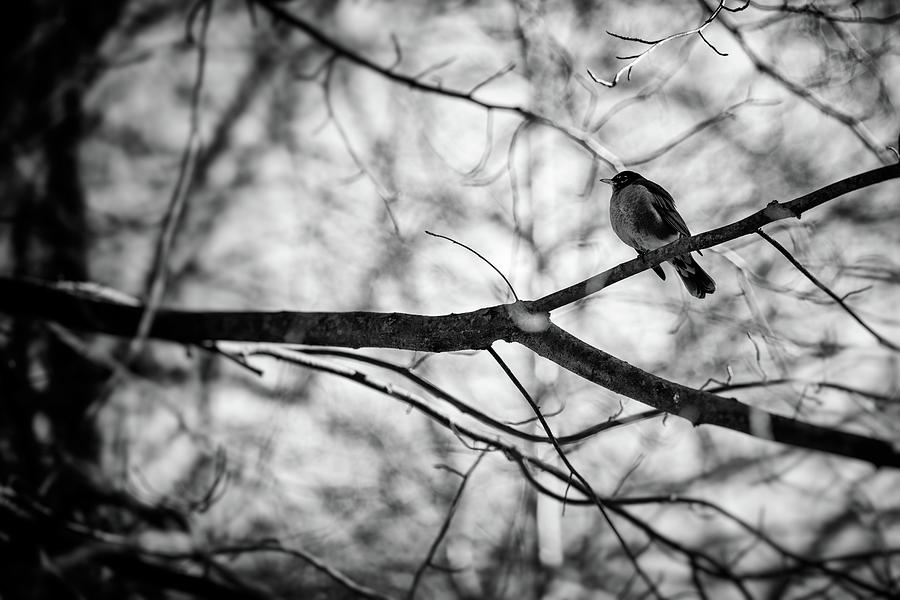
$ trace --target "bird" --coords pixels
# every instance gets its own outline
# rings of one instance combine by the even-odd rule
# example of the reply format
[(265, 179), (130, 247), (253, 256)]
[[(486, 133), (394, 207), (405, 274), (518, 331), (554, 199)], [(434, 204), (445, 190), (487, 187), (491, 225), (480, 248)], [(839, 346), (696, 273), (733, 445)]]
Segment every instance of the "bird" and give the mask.
[[(617, 236), (640, 255), (691, 234), (684, 220), (676, 209), (673, 196), (661, 186), (635, 172), (626, 170), (618, 173), (610, 179), (599, 179), (613, 188), (610, 203), (610, 223)], [(700, 300), (716, 290), (715, 282), (699, 265), (689, 252), (669, 260), (689, 293)], [(663, 281), (667, 277), (659, 264), (652, 269)]]

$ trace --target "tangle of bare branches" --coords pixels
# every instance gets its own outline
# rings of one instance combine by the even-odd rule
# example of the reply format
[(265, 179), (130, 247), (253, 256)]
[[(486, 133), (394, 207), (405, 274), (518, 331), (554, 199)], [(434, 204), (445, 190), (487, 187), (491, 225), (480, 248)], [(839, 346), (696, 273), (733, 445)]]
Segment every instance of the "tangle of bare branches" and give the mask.
[(715, 20), (723, 10), (734, 12), (744, 10), (749, 5), (749, 0), (741, 7), (730, 9), (725, 6), (725, 0), (719, 0), (717, 5), (706, 19), (696, 28), (672, 34), (658, 40), (648, 40), (638, 37), (627, 36), (607, 31), (608, 34), (616, 38), (626, 41), (639, 43), (649, 47), (637, 54), (625, 56), (616, 56), (621, 60), (628, 60), (629, 62), (617, 71), (612, 78), (608, 80), (598, 77), (588, 68), (587, 73), (593, 81), (609, 88), (615, 87), (623, 76), (630, 81), (632, 70), (644, 59), (650, 55), (653, 51), (674, 40), (690, 36), (696, 34), (717, 54), (721, 56), (727, 56), (727, 54), (720, 51), (708, 41), (703, 32)]

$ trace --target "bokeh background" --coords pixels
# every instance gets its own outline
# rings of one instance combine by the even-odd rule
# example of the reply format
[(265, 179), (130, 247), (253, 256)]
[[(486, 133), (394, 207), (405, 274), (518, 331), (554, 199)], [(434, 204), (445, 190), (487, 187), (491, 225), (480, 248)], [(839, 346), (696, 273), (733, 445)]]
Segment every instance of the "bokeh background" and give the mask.
[[(589, 77), (609, 79), (648, 45), (607, 34), (654, 40), (699, 27), (716, 6), (714, 2), (439, 2), (354, 0), (276, 3), (384, 73), (356, 63), (279, 20), (257, 2), (189, 3), (133, 0), (74, 8), (36, 1), (10, 40), (4, 68), (2, 274), (60, 280), (87, 280), (144, 299), (154, 278), (160, 241), (188, 161), (189, 181), (164, 263), (162, 306), (195, 310), (393, 311), (426, 314), (461, 312), (512, 300), (506, 285), (481, 259), (425, 230), (471, 245), (505, 274), (521, 299), (537, 298), (634, 257), (608, 227), (609, 188), (595, 181), (628, 167), (667, 187), (693, 232), (705, 231), (895, 159), (886, 146), (897, 145), (900, 80), (900, 22), (894, 2), (787, 3), (794, 11), (753, 1), (743, 12), (723, 12), (703, 31), (658, 45), (610, 89)], [(138, 547), (166, 555), (279, 540), (283, 548), (306, 552), (385, 595), (403, 597), (445, 520), (464, 473), (480, 454), (459, 436), (397, 400), (332, 375), (263, 357), (248, 358), (261, 376), (218, 354), (150, 340), (136, 351), (127, 340), (8, 322), (2, 333), (8, 353), (24, 335), (30, 366), (15, 389), (41, 395), (24, 420), (4, 425), (4, 464), (47, 494), (45, 501), (77, 520), (97, 507), (58, 476), (73, 464), (141, 504), (185, 514), (159, 524), (107, 514), (104, 522)], [(719, 288), (702, 302), (688, 296), (669, 267), (666, 283), (646, 271), (552, 314), (553, 322), (594, 346), (648, 371), (689, 386), (755, 381), (729, 395), (775, 413), (884, 439), (898, 439), (897, 354), (870, 335), (762, 239), (751, 235), (705, 251), (700, 260)], [(691, 495), (726, 508), (810, 560), (841, 553), (868, 552), (867, 576), (896, 591), (898, 474), (857, 461), (804, 452), (672, 418), (654, 418), (594, 436), (567, 453), (599, 494), (620, 497)], [(449, 527), (419, 585), (419, 597), (566, 598), (638, 597), (646, 590), (599, 511), (542, 498), (502, 452), (488, 452), (468, 479)], [(900, 343), (897, 182), (889, 182), (845, 196), (768, 231), (885, 338)], [(366, 348), (358, 353), (401, 364), (499, 420), (537, 431), (528, 405), (486, 352), (428, 355)], [(516, 345), (495, 344), (561, 435), (647, 408), (587, 382)], [(784, 560), (737, 526), (708, 511), (661, 502), (635, 508), (635, 513), (681, 543), (730, 559), (741, 572), (777, 570)], [(353, 595), (297, 555), (249, 550), (227, 554), (227, 566), (273, 597), (349, 597)], [(61, 564), (56, 579), (31, 560), (28, 583), (35, 592), (160, 597), (149, 582), (106, 577), (70, 546), (39, 550)], [(618, 523), (666, 597), (697, 597), (689, 564)], [(747, 582), (758, 597), (811, 597), (828, 578), (787, 574)], [(319, 360), (359, 369), (401, 388), (412, 384), (388, 370), (331, 357)], [(492, 107), (399, 83), (391, 74), (466, 93)], [(517, 442), (525, 452), (557, 464), (552, 447)], [(465, 425), (487, 430), (433, 397), (434, 407)], [(738, 595), (733, 585), (707, 580), (710, 597)], [(29, 467), (17, 439), (38, 445), (36, 468)], [(502, 107), (525, 107), (532, 117)]]

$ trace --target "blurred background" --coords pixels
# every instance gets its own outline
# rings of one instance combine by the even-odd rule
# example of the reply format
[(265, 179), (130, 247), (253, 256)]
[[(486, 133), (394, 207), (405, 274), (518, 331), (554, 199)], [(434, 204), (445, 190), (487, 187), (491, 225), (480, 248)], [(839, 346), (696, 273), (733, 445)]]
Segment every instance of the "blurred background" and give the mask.
[[(507, 276), (521, 299), (536, 299), (634, 257), (614, 235), (608, 223), (609, 188), (595, 181), (628, 167), (668, 188), (693, 233), (705, 231), (896, 159), (900, 81), (900, 15), (894, 1), (751, 3), (739, 12), (720, 10), (704, 30), (653, 45), (644, 42), (698, 29), (717, 9), (717, 2), (451, 1), (236, 2), (96, 1), (73, 5), (39, 0), (2, 25), (4, 86), (0, 94), (0, 274), (57, 281), (89, 281), (167, 307), (193, 310), (462, 312), (513, 300), (505, 283), (474, 254), (424, 231), (446, 235), (479, 251)], [(414, 583), (419, 598), (643, 598), (649, 587), (596, 507), (563, 504), (540, 494), (504, 452), (488, 451), (396, 398), (318, 369), (251, 354), (259, 347), (222, 346), (231, 358), (245, 352), (257, 373), (219, 353), (151, 340), (144, 344), (5, 315), (0, 322), (0, 457), (5, 505), (0, 540), (3, 597), (357, 597), (406, 597)], [(792, 449), (732, 432), (659, 417), (605, 431), (567, 448), (567, 455), (600, 495), (624, 499), (659, 497), (630, 510), (680, 545), (701, 549), (731, 565), (753, 597), (869, 596), (876, 593), (822, 569), (800, 568), (760, 539), (759, 531), (815, 565), (837, 555), (828, 568), (897, 594), (898, 476), (861, 462)], [(775, 413), (893, 441), (899, 428), (897, 353), (859, 325), (763, 239), (749, 235), (706, 251), (698, 260), (717, 282), (717, 293), (702, 301), (689, 297), (667, 265), (667, 282), (646, 271), (552, 314), (552, 322), (596, 347), (649, 372), (691, 387), (752, 383), (727, 395)], [(890, 181), (842, 197), (766, 230), (885, 339), (900, 344), (898, 183)], [(532, 410), (484, 351), (426, 355), (387, 349), (355, 351), (408, 369), (498, 420), (538, 434)], [(648, 407), (587, 382), (517, 345), (494, 345), (542, 408), (557, 436), (644, 411)], [(616, 516), (612, 519), (663, 597), (742, 597), (740, 585), (702, 573), (682, 554)], [(315, 359), (415, 393), (442, 415), (564, 469), (550, 445), (518, 441), (471, 419), (394, 371), (335, 356)], [(664, 501), (678, 494), (707, 500), (752, 524), (757, 534), (707, 508)], [(317, 564), (341, 573), (367, 589), (347, 587)], [(320, 39), (276, 15), (293, 14)], [(546, 486), (563, 495), (567, 487), (539, 477)]]

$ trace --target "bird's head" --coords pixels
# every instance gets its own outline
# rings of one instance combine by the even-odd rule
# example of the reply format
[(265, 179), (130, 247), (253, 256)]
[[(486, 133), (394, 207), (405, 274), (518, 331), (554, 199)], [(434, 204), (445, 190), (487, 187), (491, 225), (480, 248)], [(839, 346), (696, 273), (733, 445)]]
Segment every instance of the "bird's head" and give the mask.
[(619, 190), (635, 182), (643, 179), (643, 177), (637, 173), (632, 171), (624, 171), (617, 173), (612, 179), (600, 179), (601, 182), (612, 185), (614, 190)]

